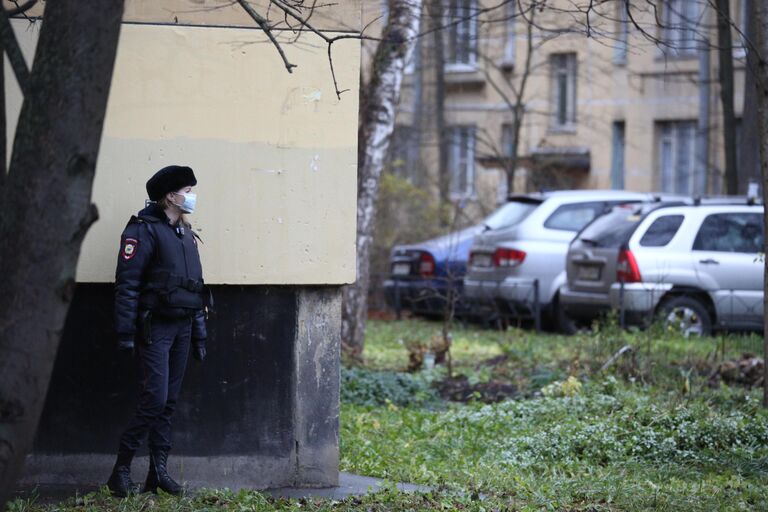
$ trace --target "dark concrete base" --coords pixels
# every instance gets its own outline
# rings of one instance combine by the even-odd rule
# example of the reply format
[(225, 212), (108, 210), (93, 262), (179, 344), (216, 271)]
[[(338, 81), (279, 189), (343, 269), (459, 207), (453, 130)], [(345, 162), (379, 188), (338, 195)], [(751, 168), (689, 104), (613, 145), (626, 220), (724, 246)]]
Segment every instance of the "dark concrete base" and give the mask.
[[(292, 478), (285, 478), (295, 472), (295, 460), (255, 456), (213, 456), (209, 457), (171, 456), (168, 463), (169, 471), (175, 479), (186, 484), (190, 488), (223, 488), (238, 489), (243, 488), (264, 489), (296, 484)], [(87, 492), (105, 485), (115, 461), (114, 456), (101, 454), (68, 454), (64, 455), (33, 455), (28, 457), (25, 469), (25, 475), (19, 483), (21, 488), (48, 487), (66, 487), (73, 491)], [(148, 457), (136, 457), (132, 469), (133, 481), (144, 482), (148, 468)]]
[[(194, 487), (246, 487), (260, 489), (289, 486), (332, 486), (338, 483), (339, 353), (341, 291), (338, 287), (213, 286), (217, 309), (209, 319), (208, 359), (202, 366), (191, 358), (174, 420), (174, 448), (168, 462), (174, 474)], [(112, 467), (120, 434), (135, 406), (138, 386), (134, 362), (118, 356), (112, 320), (112, 284), (80, 284), (67, 320), (33, 454), (28, 459), (22, 482), (24, 486), (46, 485), (97, 486), (106, 482)], [(146, 457), (136, 461), (134, 478), (141, 480), (146, 467)]]

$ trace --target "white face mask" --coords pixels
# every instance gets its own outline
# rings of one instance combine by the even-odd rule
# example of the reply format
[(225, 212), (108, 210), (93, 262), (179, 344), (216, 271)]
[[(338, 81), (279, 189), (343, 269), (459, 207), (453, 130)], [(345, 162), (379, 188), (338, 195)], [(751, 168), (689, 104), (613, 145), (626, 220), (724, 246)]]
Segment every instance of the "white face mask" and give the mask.
[(185, 197), (181, 204), (173, 203), (180, 208), (183, 213), (190, 214), (194, 212), (196, 204), (196, 194), (192, 193), (177, 193), (175, 194)]

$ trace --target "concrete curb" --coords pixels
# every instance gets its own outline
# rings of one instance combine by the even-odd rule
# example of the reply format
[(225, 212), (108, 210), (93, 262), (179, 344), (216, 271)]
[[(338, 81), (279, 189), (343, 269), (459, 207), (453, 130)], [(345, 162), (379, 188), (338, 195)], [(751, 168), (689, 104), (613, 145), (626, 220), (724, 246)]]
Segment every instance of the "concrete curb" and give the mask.
[[(314, 498), (336, 500), (341, 500), (353, 496), (362, 496), (380, 491), (384, 480), (382, 479), (346, 473), (339, 473), (339, 485), (332, 487), (313, 488), (295, 487), (282, 487), (267, 489), (253, 489), (273, 496), (293, 499), (306, 498)], [(99, 490), (99, 486), (91, 485), (57, 484), (40, 484), (36, 486), (24, 481), (18, 490), (18, 497), (36, 496), (41, 503), (54, 503), (76, 496)], [(432, 492), (432, 487), (403, 483), (396, 483), (397, 489), (403, 492)], [(188, 489), (193, 492), (206, 488), (214, 488), (210, 485), (205, 486), (188, 484)], [(229, 486), (237, 489), (248, 488), (241, 486)]]

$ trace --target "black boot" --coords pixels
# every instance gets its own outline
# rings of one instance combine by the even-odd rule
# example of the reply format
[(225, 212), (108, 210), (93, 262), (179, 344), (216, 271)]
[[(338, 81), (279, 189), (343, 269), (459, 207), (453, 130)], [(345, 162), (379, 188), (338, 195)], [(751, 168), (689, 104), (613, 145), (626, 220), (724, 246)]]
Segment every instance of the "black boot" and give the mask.
[(150, 463), (148, 475), (145, 483), (144, 492), (150, 492), (157, 493), (158, 488), (169, 494), (177, 496), (183, 494), (184, 488), (170, 477), (167, 471), (167, 462), (168, 452), (163, 450), (152, 450), (150, 453)]
[(130, 452), (118, 453), (116, 462), (107, 484), (108, 487), (113, 496), (123, 498), (127, 497), (128, 495), (136, 492), (137, 486), (131, 479), (131, 472), (130, 468), (134, 453)]

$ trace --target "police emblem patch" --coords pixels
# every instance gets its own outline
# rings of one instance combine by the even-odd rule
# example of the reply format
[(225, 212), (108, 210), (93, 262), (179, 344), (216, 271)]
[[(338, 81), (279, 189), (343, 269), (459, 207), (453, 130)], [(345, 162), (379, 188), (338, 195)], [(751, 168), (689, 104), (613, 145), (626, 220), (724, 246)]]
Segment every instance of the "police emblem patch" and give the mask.
[(138, 240), (131, 238), (126, 238), (123, 247), (122, 253), (122, 257), (126, 260), (132, 259), (135, 255), (138, 244)]

